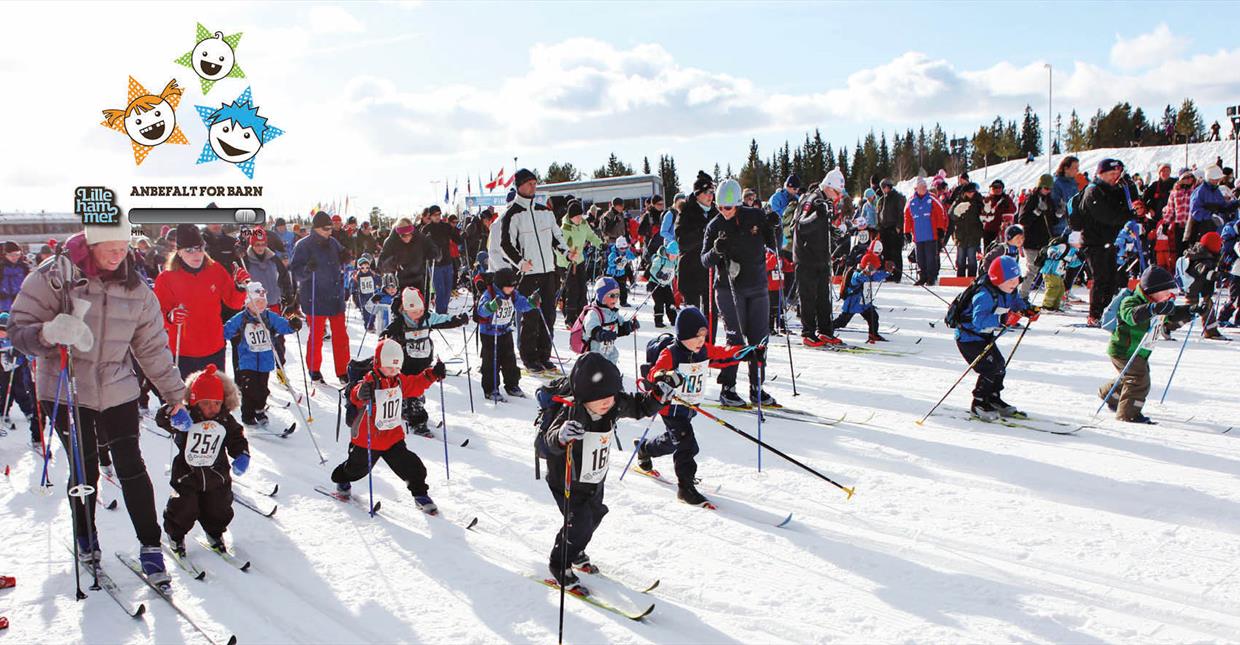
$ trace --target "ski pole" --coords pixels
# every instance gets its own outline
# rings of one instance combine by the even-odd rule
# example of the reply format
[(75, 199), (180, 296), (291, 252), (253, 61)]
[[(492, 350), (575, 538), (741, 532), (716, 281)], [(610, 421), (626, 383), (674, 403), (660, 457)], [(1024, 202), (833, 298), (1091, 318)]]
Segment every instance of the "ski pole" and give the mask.
[(947, 301), (935, 292), (925, 285), (917, 285), (924, 289), (932, 295), (933, 295), (942, 302), (950, 307), (951, 303)]
[(337, 444), (339, 442), (341, 426), (343, 403), (343, 399), (344, 391), (347, 387), (342, 389), (338, 393), (338, 399), (337, 416), (335, 440)]
[(785, 303), (784, 294), (785, 282), (782, 269), (780, 265), (782, 259), (777, 256), (776, 267), (780, 274), (779, 283), (779, 292), (778, 296), (779, 300), (778, 311), (779, 309), (777, 324), (781, 327), (785, 328), (784, 333), (789, 360), (790, 375), (794, 397), (799, 396), (796, 385), (796, 377), (790, 338), (790, 331), (786, 329), (786, 323), (784, 319), (785, 313)]
[[(757, 418), (757, 427), (758, 433), (757, 442), (758, 446), (757, 463), (758, 472), (762, 471), (762, 434), (764, 414), (762, 410), (763, 366), (765, 356), (763, 355), (756, 368), (758, 372), (757, 379), (758, 391), (756, 396), (758, 413)], [(732, 279), (726, 266), (722, 273), (730, 291), (735, 316), (737, 323), (737, 332), (740, 337), (746, 340), (751, 340), (745, 332), (742, 313)], [(751, 385), (750, 392), (752, 398), (754, 394)], [(724, 315), (725, 328), (728, 324)], [(737, 373), (739, 373), (739, 366), (736, 367)], [(765, 344), (766, 338), (760, 343)]]
[(538, 312), (539, 316), (548, 335), (547, 337), (557, 361), (559, 363), (559, 367), (561, 374), (567, 374), (564, 368), (564, 362), (560, 356), (553, 340), (553, 334), (545, 317), (540, 307), (533, 308)]
[(1032, 321), (1027, 322), (1019, 335), (1017, 340), (1010, 351), (1005, 364), (1005, 369), (1009, 366), (1017, 349), (1018, 348), (1030, 327)]
[(635, 458), (638, 451), (644, 446), (647, 435), (651, 426), (656, 418), (661, 416), (656, 412), (651, 418), (644, 430), (633, 453), (627, 463), (619, 478), (622, 481), (630, 468)]
[(1108, 392), (1091, 418), (1096, 418), (1119, 386), (1122, 382), (1125, 375), (1149, 339), (1153, 336), (1154, 332), (1162, 323), (1165, 317), (1160, 315), (1154, 318), (1145, 334), (1112, 385)]
[[(303, 415), (301, 410), (300, 405), (297, 401), (297, 395), (286, 375), (278, 379), (286, 388), (293, 399), (293, 406), (302, 423), (306, 426), (306, 432), (309, 436), (320, 460), (320, 465), (325, 464), (327, 460), (320, 449), (318, 445), (310, 422), (313, 420), (312, 415), (309, 419)], [(272, 352), (279, 374), (284, 374), (283, 363), (279, 358), (278, 352)], [(309, 396), (307, 394), (307, 408), (310, 408)]]
[(918, 426), (922, 425), (945, 400), (950, 394), (960, 383), (966, 375), (976, 367), (995, 346), (999, 338), (1009, 329), (1005, 327), (996, 336), (984, 350), (970, 363), (966, 369), (957, 380), (930, 410), (920, 419), (915, 422)]
[(183, 335), (184, 327), (183, 323), (177, 323), (177, 338), (175, 350), (174, 363), (179, 373), (179, 361), (181, 353), (180, 349), (181, 347), (181, 340)]
[(362, 421), (363, 423), (361, 427), (367, 432), (367, 460), (368, 470), (367, 474), (368, 482), (369, 508), (369, 513), (372, 518), (376, 515), (373, 491), (373, 472), (372, 439), (374, 428), (374, 421), (373, 416), (370, 420), (370, 428), (365, 425), (367, 417), (371, 416), (372, 408), (372, 402), (368, 402), (366, 408)]
[(445, 459), (445, 478), (450, 480), (449, 454), (448, 441), (447, 435), (448, 433), (446, 422), (446, 409), (444, 401), (444, 390), (443, 379), (440, 379), (439, 383), (441, 406), (441, 419), (442, 431)]
[(1196, 316), (1190, 318), (1189, 326), (1177, 357), (1167, 383), (1161, 396), (1159, 401), (1160, 405), (1164, 403), (1171, 384), (1191, 335)]
[(677, 404), (685, 406), (726, 428), (756, 443), (793, 464), (838, 488), (846, 493), (849, 499), (854, 495), (855, 487), (845, 487), (776, 448), (758, 439), (696, 405), (687, 402), (673, 393), (672, 398)]
[[(565, 448), (566, 462), (564, 485), (564, 520), (561, 532), (561, 560), (559, 566), (559, 576), (563, 577), (563, 571), (569, 566), (568, 555), (568, 537), (567, 532), (570, 525), (571, 509), (572, 467), (573, 462), (572, 455), (574, 441), (569, 441)], [(560, 589), (559, 626), (558, 643), (563, 644), (564, 610), (566, 589), (561, 582)]]
[(469, 337), (464, 327), (462, 327), (462, 332), (464, 340), (464, 356), (466, 367), (465, 375), (467, 382), (471, 414), (475, 414), (473, 394), (472, 393), (472, 380), (468, 349), (469, 341)]

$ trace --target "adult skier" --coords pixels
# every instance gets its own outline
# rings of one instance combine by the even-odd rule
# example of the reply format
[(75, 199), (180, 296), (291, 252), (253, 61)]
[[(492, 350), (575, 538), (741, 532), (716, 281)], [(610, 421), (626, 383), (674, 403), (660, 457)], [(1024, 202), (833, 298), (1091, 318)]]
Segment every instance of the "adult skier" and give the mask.
[(831, 296), (832, 286), (831, 256), (834, 250), (836, 233), (834, 229), (835, 203), (842, 195), (845, 179), (839, 168), (831, 170), (815, 190), (808, 193), (800, 200), (798, 212), (792, 224), (792, 247), (799, 293), (803, 343), (811, 347), (843, 344), (834, 334)]
[(674, 223), (674, 236), (681, 250), (678, 272), (679, 276), (678, 285), (685, 306), (695, 306), (707, 312), (707, 288), (708, 276), (706, 268), (702, 263), (703, 249), (703, 234), (709, 221), (719, 214), (714, 202), (715, 196), (713, 179), (700, 170), (694, 182), (692, 198), (685, 201)]

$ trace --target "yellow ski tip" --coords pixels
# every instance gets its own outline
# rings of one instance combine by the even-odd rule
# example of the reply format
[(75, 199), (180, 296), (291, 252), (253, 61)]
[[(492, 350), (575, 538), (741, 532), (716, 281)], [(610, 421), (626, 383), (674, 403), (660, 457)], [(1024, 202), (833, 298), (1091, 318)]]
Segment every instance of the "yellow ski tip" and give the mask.
[(919, 426), (924, 426), (924, 419), (920, 419), (915, 421), (915, 424)]

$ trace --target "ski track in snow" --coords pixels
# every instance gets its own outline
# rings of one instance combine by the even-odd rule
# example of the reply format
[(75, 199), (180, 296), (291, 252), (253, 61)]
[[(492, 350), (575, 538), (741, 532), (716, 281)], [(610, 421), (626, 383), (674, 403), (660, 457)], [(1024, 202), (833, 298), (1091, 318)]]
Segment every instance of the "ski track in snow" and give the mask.
[[(765, 452), (757, 472), (757, 446), (703, 418), (696, 421), (702, 493), (719, 501), (719, 512), (677, 504), (673, 487), (633, 474), (618, 478), (646, 421), (623, 421), (606, 488), (609, 512), (588, 550), (595, 563), (631, 588), (583, 575), (605, 598), (627, 607), (658, 605), (641, 624), (567, 599), (565, 632), (571, 642), (1137, 642), (1234, 641), (1240, 633), (1240, 436), (1219, 433), (1240, 415), (1235, 389), (1215, 375), (1238, 358), (1232, 345), (1191, 340), (1165, 407), (1157, 404), (1179, 346), (1160, 342), (1151, 361), (1153, 388), (1147, 410), (1164, 421), (1153, 428), (1120, 424), (1105, 415), (1073, 437), (961, 420), (974, 379), (970, 375), (923, 427), (914, 424), (964, 369), (936, 298), (907, 284), (886, 286), (877, 302), (893, 348), (922, 351), (905, 357), (836, 353), (793, 346), (799, 396), (793, 398), (783, 337), (772, 338), (770, 391), (786, 405), (831, 415), (876, 416), (865, 423), (842, 422), (830, 428), (775, 418), (763, 422), (762, 438), (858, 492), (850, 502), (836, 489)], [(452, 478), (445, 479), (443, 443), (410, 436), (406, 442), (427, 464), (431, 492), (445, 515), (434, 519), (418, 512), (402, 482), (382, 464), (375, 468), (374, 490), (383, 507), (378, 518), (314, 492), (344, 455), (348, 431), (335, 443), (336, 396), (314, 392), (314, 432), (329, 461), (320, 467), (304, 427), (285, 439), (251, 440), (251, 478), (279, 484), (278, 511), (270, 520), (238, 506), (228, 537), (254, 565), (244, 574), (192, 543), (189, 553), (209, 575), (198, 583), (173, 566), (176, 600), (210, 627), (246, 642), (549, 642), (556, 636), (558, 594), (525, 578), (542, 575), (560, 519), (545, 483), (532, 478), (532, 398), (493, 406), (475, 383), (473, 416), (462, 376), (445, 382)], [(82, 603), (73, 600), (73, 566), (60, 543), (69, 532), (65, 456), (58, 446), (52, 467), (54, 495), (36, 493), (41, 464), (26, 446), (21, 422), (0, 444), (0, 461), (12, 469), (0, 486), (0, 515), (7, 530), (2, 574), (18, 577), (18, 587), (0, 591), (0, 614), (10, 617), (12, 642), (201, 642), (201, 637), (110, 556), (137, 548), (125, 510), (97, 510), (106, 568), (126, 592), (147, 602), (147, 617), (129, 620), (99, 591)], [(1034, 324), (1010, 367), (1004, 398), (1037, 417), (1090, 424), (1098, 386), (1115, 373), (1104, 353), (1107, 333), (1067, 327), (1077, 316), (1045, 316)], [(168, 492), (166, 439), (144, 432), (140, 436), (161, 514)], [(718, 415), (750, 433), (758, 432), (754, 416), (720, 411)], [(441, 356), (454, 355), (463, 339), (453, 334), (435, 340)], [(619, 365), (632, 384), (632, 344), (624, 338)], [(295, 349), (288, 352), (290, 380), (301, 391), (300, 363)], [(644, 309), (638, 347), (659, 333)], [(293, 410), (271, 407), (273, 428), (294, 422)], [(432, 422), (440, 420), (437, 386), (426, 394)], [(362, 337), (357, 312), (350, 312), (350, 338)], [(567, 332), (557, 331), (559, 354), (568, 359)], [(272, 400), (289, 400), (273, 377)], [(637, 592), (657, 578), (662, 584), (649, 595)], [(540, 382), (526, 377), (522, 386), (530, 395)], [(671, 457), (655, 461), (672, 478)], [(795, 519), (783, 529), (773, 526), (790, 512)], [(1005, 357), (1016, 338), (1000, 341)], [(353, 491), (366, 500), (365, 479)], [(475, 515), (476, 530), (462, 528)]]

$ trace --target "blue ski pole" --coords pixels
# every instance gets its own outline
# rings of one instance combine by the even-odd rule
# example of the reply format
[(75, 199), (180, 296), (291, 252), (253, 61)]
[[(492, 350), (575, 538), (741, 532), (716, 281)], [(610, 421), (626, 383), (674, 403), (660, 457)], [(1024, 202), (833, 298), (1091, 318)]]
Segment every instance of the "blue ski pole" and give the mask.
[(1159, 401), (1160, 405), (1164, 403), (1171, 384), (1179, 365), (1187, 344), (1191, 336), (1196, 316), (1193, 316), (1190, 320), (1189, 326), (1177, 357), (1167, 383), (1161, 396)]
[[(373, 463), (371, 443), (374, 430), (374, 417), (371, 415), (373, 403), (368, 401), (362, 420), (362, 427), (366, 429), (367, 435), (367, 460), (368, 470), (367, 474), (368, 482), (369, 506), (369, 513), (372, 518), (376, 515), (375, 508), (373, 490)], [(370, 417), (371, 426), (367, 428), (365, 424), (367, 417)]]
[(1154, 332), (1163, 322), (1165, 316), (1157, 316), (1151, 323), (1150, 327), (1136, 349), (1131, 356), (1115, 380), (1112, 386), (1093, 415), (1096, 418), (1116, 390), (1121, 384), (1125, 375), (1133, 363), (1133, 362)]
[(624, 470), (618, 479), (623, 480), (636, 456), (637, 452), (643, 447), (649, 430), (654, 420), (660, 416), (657, 412), (651, 418), (644, 430), (634, 451), (627, 463)]

